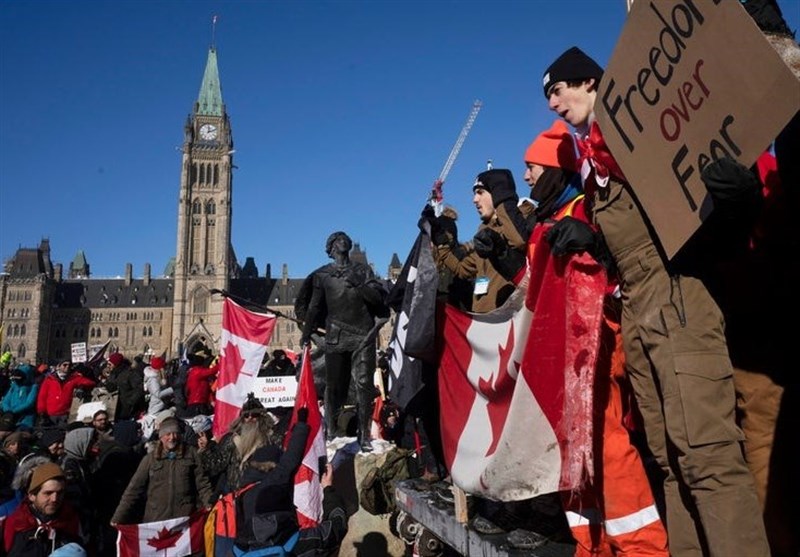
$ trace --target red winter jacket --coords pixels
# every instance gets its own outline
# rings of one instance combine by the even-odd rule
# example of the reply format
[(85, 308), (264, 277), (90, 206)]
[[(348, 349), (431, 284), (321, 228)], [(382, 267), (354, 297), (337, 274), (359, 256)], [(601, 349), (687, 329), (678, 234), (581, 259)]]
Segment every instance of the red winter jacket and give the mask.
[[(49, 555), (53, 547), (57, 548), (67, 543), (76, 542), (80, 543), (79, 530), (79, 519), (77, 513), (65, 502), (56, 517), (45, 523), (41, 523), (31, 512), (29, 503), (24, 501), (9, 515), (4, 524), (3, 540), (5, 553), (9, 555), (13, 547), (15, 555), (29, 555), (33, 557), (40, 555)], [(32, 538), (35, 531), (41, 527), (44, 532), (37, 538)], [(49, 532), (55, 532), (52, 538)]]
[(44, 379), (39, 390), (36, 407), (38, 414), (45, 414), (48, 416), (57, 416), (68, 415), (70, 411), (74, 390), (80, 387), (90, 388), (95, 386), (95, 382), (91, 379), (85, 377), (77, 373), (72, 373), (63, 380), (59, 379), (56, 373), (51, 373)]
[(209, 368), (198, 366), (194, 366), (190, 368), (185, 389), (187, 401), (187, 405), (198, 404), (209, 404), (212, 402), (211, 393), (211, 383), (210, 379), (216, 375), (219, 369), (218, 362)]

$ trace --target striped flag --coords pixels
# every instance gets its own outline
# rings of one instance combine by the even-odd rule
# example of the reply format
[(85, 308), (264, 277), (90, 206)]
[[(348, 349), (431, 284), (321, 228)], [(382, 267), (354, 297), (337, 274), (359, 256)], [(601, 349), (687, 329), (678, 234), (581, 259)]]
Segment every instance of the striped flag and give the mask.
[(204, 550), (204, 527), (207, 511), (201, 509), (190, 516), (149, 523), (126, 525), (118, 525), (117, 552), (118, 557), (182, 557)]
[(217, 384), (216, 401), (214, 410), (213, 435), (219, 439), (227, 430), (229, 425), (238, 415), (248, 395), (253, 389), (253, 380), (257, 375), (276, 323), (276, 315), (257, 313), (248, 310), (226, 297), (223, 304), (223, 319), (219, 355), (219, 364), (220, 368)]
[(555, 491), (576, 489), (592, 475), (592, 397), (595, 365), (602, 318), (602, 304), (606, 281), (604, 270), (586, 254), (567, 259), (550, 257), (548, 243), (539, 241), (531, 267), (533, 274), (525, 277), (505, 306), (486, 314), (465, 313), (451, 306), (446, 307), (442, 333), (445, 340), (439, 373), (440, 402), (442, 416), (441, 427), (446, 462), (454, 483), (467, 492), (502, 501), (520, 500)]
[(317, 394), (311, 362), (310, 346), (305, 346), (302, 355), (302, 366), (294, 408), (289, 426), (289, 432), (297, 421), (297, 411), (304, 407), (308, 409), (308, 423), (310, 430), (302, 463), (295, 476), (294, 502), (297, 509), (297, 518), (301, 529), (318, 525), (322, 518), (322, 488), (320, 482), (320, 468), (326, 457), (326, 447), (322, 423), (322, 415), (319, 407)]

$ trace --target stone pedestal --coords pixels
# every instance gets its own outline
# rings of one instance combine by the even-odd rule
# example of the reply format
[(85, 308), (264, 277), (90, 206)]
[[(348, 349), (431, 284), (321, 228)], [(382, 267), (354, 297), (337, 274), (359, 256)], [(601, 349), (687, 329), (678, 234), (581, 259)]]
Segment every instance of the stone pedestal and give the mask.
[[(354, 514), (350, 515), (348, 532), (341, 545), (338, 557), (404, 557), (406, 547), (403, 541), (391, 533), (389, 525), (389, 515), (374, 516), (358, 506)], [(365, 474), (375, 460), (379, 466), (385, 461), (387, 452), (359, 453), (338, 468), (335, 475), (335, 482), (337, 489), (346, 500), (349, 512), (353, 512), (358, 504), (359, 496), (358, 489)]]

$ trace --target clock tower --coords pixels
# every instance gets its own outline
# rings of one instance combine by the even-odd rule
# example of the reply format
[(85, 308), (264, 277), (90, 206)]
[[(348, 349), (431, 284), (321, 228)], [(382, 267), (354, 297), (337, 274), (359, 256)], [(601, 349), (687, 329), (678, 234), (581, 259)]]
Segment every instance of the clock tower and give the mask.
[(232, 164), (233, 144), (230, 122), (223, 103), (217, 63), (217, 50), (212, 46), (209, 50), (204, 74), (197, 101), (185, 124), (178, 208), (177, 245), (174, 274), (173, 350), (180, 350), (184, 345), (190, 349), (198, 340), (213, 348), (217, 345), (221, 331), (222, 317), (222, 296), (211, 294), (211, 289), (227, 289), (237, 266), (231, 243), (232, 194)]

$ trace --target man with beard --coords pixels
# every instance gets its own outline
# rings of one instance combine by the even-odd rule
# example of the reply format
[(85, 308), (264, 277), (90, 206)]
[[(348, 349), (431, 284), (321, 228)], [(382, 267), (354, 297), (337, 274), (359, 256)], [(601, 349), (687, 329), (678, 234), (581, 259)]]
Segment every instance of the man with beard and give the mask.
[(4, 525), (4, 547), (8, 556), (25, 556), (32, 557), (50, 555), (56, 555), (58, 549), (69, 544), (79, 545), (79, 520), (77, 515), (65, 500), (66, 481), (63, 470), (55, 463), (43, 463), (33, 470), (27, 492), (27, 499), (9, 516)]
[(247, 399), (241, 409), (240, 415), (230, 424), (229, 431), (220, 442), (226, 465), (226, 469), (217, 490), (222, 493), (227, 493), (242, 488), (241, 478), (243, 472), (258, 449), (274, 445), (279, 447), (282, 440), (275, 430), (276, 422), (253, 393), (249, 393)]

